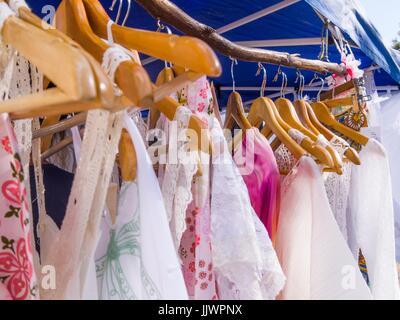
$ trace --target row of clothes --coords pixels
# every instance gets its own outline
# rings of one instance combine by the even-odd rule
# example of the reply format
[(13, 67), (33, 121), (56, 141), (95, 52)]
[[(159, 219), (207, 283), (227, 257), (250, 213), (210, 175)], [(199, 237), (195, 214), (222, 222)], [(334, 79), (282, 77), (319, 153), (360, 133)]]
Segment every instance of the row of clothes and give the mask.
[[(6, 114), (1, 115), (0, 181), (1, 185), (0, 248), (0, 298), (5, 299), (95, 299), (110, 300), (143, 299), (261, 300), (286, 299), (399, 299), (399, 282), (396, 268), (393, 200), (387, 152), (378, 141), (371, 139), (359, 154), (363, 165), (356, 167), (346, 165), (343, 176), (324, 172), (311, 157), (305, 156), (297, 161), (283, 145), (273, 152), (267, 139), (256, 129), (248, 130), (232, 154), (220, 123), (214, 116), (212, 96), (207, 78), (200, 78), (173, 97), (181, 102), (174, 123), (161, 116), (157, 124), (158, 132), (166, 133), (166, 157), (185, 147), (185, 142), (175, 138), (187, 128), (191, 114), (199, 115), (210, 132), (213, 154), (188, 152), (172, 161), (161, 162), (154, 168), (152, 155), (158, 147), (157, 143), (147, 144), (146, 131), (139, 113), (118, 112), (113, 114), (103, 110), (89, 111), (83, 140), (73, 132), (74, 147), (69, 149), (72, 156), (63, 158), (63, 164), (53, 158), (52, 163), (65, 170), (62, 177), (48, 180), (37, 159), (38, 141), (33, 143), (34, 183), (25, 182), (26, 162), (19, 154), (22, 140)], [(115, 159), (118, 144), (117, 133), (123, 126), (127, 130), (134, 144), (137, 156), (137, 179), (132, 182), (120, 181)], [(110, 182), (118, 189), (117, 205), (114, 211), (106, 200)], [(344, 154), (349, 144), (342, 140), (331, 142), (339, 154)], [(52, 207), (49, 199), (65, 199)], [(60, 191), (67, 183), (72, 185), (70, 192)], [(280, 176), (281, 169), (290, 169), (287, 176)], [(65, 163), (67, 158), (75, 161), (76, 167)], [(73, 172), (65, 176), (67, 169)]]

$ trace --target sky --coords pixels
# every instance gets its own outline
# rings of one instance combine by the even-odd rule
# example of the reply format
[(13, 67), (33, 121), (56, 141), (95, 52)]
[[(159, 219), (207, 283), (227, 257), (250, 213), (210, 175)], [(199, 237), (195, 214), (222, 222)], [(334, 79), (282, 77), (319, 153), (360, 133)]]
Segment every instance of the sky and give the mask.
[(392, 44), (392, 40), (397, 37), (400, 41), (400, 36), (396, 35), (400, 30), (400, 0), (359, 0), (359, 2), (365, 9), (369, 18), (381, 34), (384, 40), (385, 44), (390, 45)]

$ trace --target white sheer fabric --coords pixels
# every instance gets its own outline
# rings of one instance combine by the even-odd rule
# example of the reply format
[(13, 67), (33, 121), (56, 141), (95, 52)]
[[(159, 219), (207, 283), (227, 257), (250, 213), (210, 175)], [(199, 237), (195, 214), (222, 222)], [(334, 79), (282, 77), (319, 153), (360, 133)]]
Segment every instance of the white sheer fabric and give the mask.
[(168, 151), (165, 156), (166, 164), (164, 168), (160, 168), (159, 175), (161, 181), (161, 188), (172, 235), (177, 252), (181, 243), (182, 236), (186, 229), (186, 210), (193, 199), (192, 190), (192, 182), (198, 168), (198, 155), (194, 152), (187, 153), (181, 151), (185, 148), (186, 142), (186, 137), (185, 132), (188, 127), (189, 119), (192, 114), (190, 110), (185, 107), (180, 107), (176, 113), (174, 121), (170, 122), (164, 117), (159, 118), (158, 128), (162, 130), (167, 135)]
[(349, 232), (349, 243), (354, 255), (358, 257), (358, 250), (361, 249), (365, 257), (372, 294), (375, 299), (400, 299), (399, 288), (395, 256), (395, 244), (393, 204), (389, 165), (386, 152), (381, 144), (374, 139), (370, 140), (360, 153), (361, 165), (352, 169), (351, 185), (350, 189), (348, 215), (351, 226), (351, 232)]
[(397, 262), (400, 263), (400, 165), (399, 161), (400, 157), (400, 94), (398, 94), (393, 96), (388, 100), (382, 103), (379, 114), (381, 118), (380, 122), (384, 124), (381, 129), (382, 135), (382, 143), (387, 151), (388, 158), (390, 166), (390, 170), (392, 186), (395, 218), (396, 242), (396, 254)]
[[(85, 135), (83, 139), (81, 157), (77, 169), (62, 228), (55, 237), (49, 234), (45, 236), (41, 230), (41, 241), (48, 239), (48, 243), (43, 245), (42, 250), (47, 247), (49, 251), (44, 253), (42, 257), (42, 265), (52, 265), (57, 273), (56, 282), (56, 290), (43, 290), (42, 295), (45, 299), (82, 299), (85, 295), (87, 287), (85, 286), (89, 268), (93, 260), (93, 253), (96, 247), (99, 235), (99, 226), (114, 162), (122, 126), (121, 112), (112, 115), (109, 111), (98, 110), (88, 111), (88, 117), (86, 122)], [(43, 231), (47, 232), (48, 228)]]
[(129, 133), (134, 144), (137, 156), (137, 182), (128, 182), (123, 184), (121, 191), (116, 224), (112, 226), (110, 218), (105, 218), (102, 225), (103, 235), (96, 253), (96, 262), (100, 299), (166, 299), (179, 300), (188, 299), (185, 284), (171, 236), (161, 192), (142, 138), (137, 128), (127, 114), (125, 114), (125, 126)]
[(351, 253), (336, 223), (329, 205), (319, 167), (310, 157), (302, 157), (294, 169), (284, 180), (282, 188), (281, 211), (277, 235), (276, 248), (278, 256), (287, 279), (286, 285), (279, 298), (285, 299), (371, 299), (371, 294), (359, 270), (357, 263)]
[(215, 120), (211, 134), (213, 149), (211, 188), (211, 239), (213, 260), (218, 287), (219, 298), (223, 300), (232, 299), (274, 299), (283, 287), (285, 281), (285, 277), (280, 266), (264, 225), (260, 222), (251, 205), (246, 186), (230, 154), (219, 122)]
[[(352, 164), (348, 162), (344, 162), (342, 167), (343, 173), (341, 176), (336, 173), (324, 173), (325, 185), (327, 194), (332, 211), (344, 238), (348, 241), (347, 218), (347, 209), (351, 178)], [(338, 154), (341, 159), (343, 159), (344, 154), (349, 147), (348, 143), (338, 137), (333, 137), (330, 142), (330, 143)]]

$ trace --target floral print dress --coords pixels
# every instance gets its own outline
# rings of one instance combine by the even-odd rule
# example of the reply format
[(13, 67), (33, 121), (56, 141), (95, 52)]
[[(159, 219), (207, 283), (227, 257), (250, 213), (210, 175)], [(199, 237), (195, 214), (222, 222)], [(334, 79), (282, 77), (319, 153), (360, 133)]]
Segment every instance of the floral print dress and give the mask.
[[(211, 206), (210, 197), (210, 168), (208, 161), (209, 155), (201, 154), (202, 170), (202, 176), (195, 176), (192, 183), (192, 189), (193, 199), (186, 211), (186, 224), (187, 228), (182, 237), (179, 252), (179, 256), (182, 262), (185, 281), (190, 299), (201, 300), (214, 300), (218, 299), (216, 284), (212, 259), (210, 232)], [(209, 84), (205, 76), (188, 86), (178, 93), (179, 102), (200, 118), (208, 127), (211, 127), (210, 123), (213, 110), (213, 101)]]
[(7, 114), (0, 114), (0, 187), (1, 191), (0, 198), (0, 299), (6, 299), (19, 300), (38, 299), (38, 289), (36, 281), (36, 277), (33, 266), (33, 258), (31, 244), (31, 225), (27, 195), (24, 179), (25, 178), (17, 148), (17, 143), (11, 123)]

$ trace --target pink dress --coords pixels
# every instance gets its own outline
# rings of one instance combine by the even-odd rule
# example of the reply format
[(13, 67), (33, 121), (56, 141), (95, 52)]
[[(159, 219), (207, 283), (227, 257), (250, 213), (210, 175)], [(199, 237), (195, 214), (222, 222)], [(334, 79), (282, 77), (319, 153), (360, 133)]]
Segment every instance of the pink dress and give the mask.
[(281, 179), (277, 163), (273, 152), (266, 138), (256, 128), (247, 130), (240, 149), (240, 145), (235, 148), (235, 154), (234, 159), (244, 180), (248, 190), (252, 206), (258, 216), (266, 228), (273, 243), (275, 239), (278, 223), (278, 219), (280, 207), (280, 195)]
[[(210, 216), (211, 212), (210, 191), (210, 183), (209, 166), (206, 162), (208, 155), (202, 154), (203, 172), (202, 177), (195, 177), (192, 184), (193, 201), (189, 205), (186, 212), (186, 224), (187, 228), (182, 237), (179, 251), (179, 255), (183, 265), (183, 272), (189, 296), (191, 299), (202, 300), (218, 300), (216, 282), (212, 260), (210, 233)], [(179, 101), (202, 119), (205, 124), (209, 125), (209, 121), (213, 108), (213, 102), (209, 84), (206, 78), (204, 77), (183, 89), (178, 95)]]
[(33, 258), (31, 244), (31, 224), (26, 190), (24, 182), (25, 177), (21, 166), (20, 157), (17, 150), (17, 143), (11, 123), (7, 114), (0, 114), (0, 186), (1, 190), (0, 199), (0, 297), (15, 300), (38, 299), (38, 290), (33, 265)]

